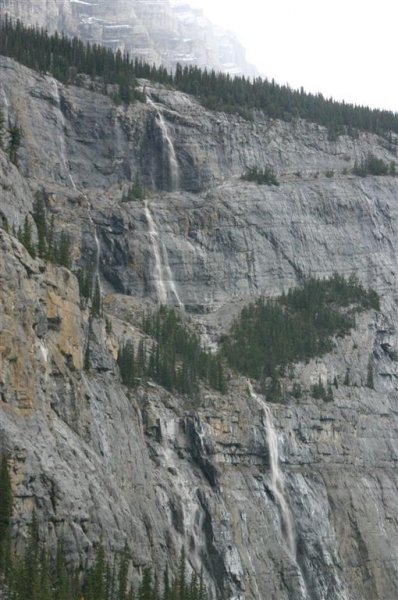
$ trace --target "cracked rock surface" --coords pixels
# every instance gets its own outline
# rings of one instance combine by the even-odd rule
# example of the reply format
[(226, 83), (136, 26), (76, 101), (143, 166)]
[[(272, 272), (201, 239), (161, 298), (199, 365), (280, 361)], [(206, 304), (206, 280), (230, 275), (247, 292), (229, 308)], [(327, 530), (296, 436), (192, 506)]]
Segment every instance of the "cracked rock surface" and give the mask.
[[(355, 177), (345, 172), (370, 151), (386, 161), (396, 161), (396, 145), (366, 133), (332, 142), (323, 128), (303, 122), (289, 124), (268, 120), (259, 113), (251, 123), (234, 116), (208, 112), (188, 96), (146, 84), (148, 93), (162, 113), (178, 159), (180, 189), (170, 191), (159, 120), (148, 102), (126, 108), (97, 93), (63, 85), (2, 58), (0, 62), (0, 105), (9, 123), (19, 122), (23, 134), (17, 169), (0, 149), (0, 331), (0, 448), (9, 453), (15, 499), (13, 523), (15, 541), (22, 544), (33, 509), (37, 511), (42, 535), (51, 544), (63, 536), (69, 559), (82, 564), (102, 537), (109, 551), (122, 548), (128, 540), (134, 572), (153, 562), (162, 567), (167, 556), (172, 570), (184, 543), (193, 569), (203, 569), (213, 597), (222, 600), (394, 600), (398, 595), (398, 429), (397, 296), (398, 180), (393, 177)], [(233, 375), (226, 396), (204, 388), (197, 400), (182, 398), (151, 383), (128, 393), (120, 381), (116, 361), (119, 342), (131, 336), (138, 343), (143, 309), (155, 306), (158, 288), (153, 240), (143, 202), (122, 202), (122, 195), (138, 173), (147, 188), (147, 202), (157, 231), (164, 278), (171, 277), (187, 316), (209, 343), (214, 344), (244, 303), (261, 295), (275, 296), (310, 276), (325, 277), (337, 272), (357, 276), (381, 295), (381, 311), (358, 314), (351, 335), (336, 339), (332, 353), (294, 367), (284, 383), (302, 385), (303, 397), (271, 405), (286, 496), (295, 532), (295, 555), (289, 549), (279, 506), (272, 489), (269, 442), (262, 406), (250, 395), (246, 380)], [(32, 211), (35, 191), (44, 189), (57, 227), (70, 233), (74, 266), (96, 253), (95, 226), (100, 246), (99, 265), (106, 318), (92, 323), (92, 369), (84, 372), (84, 355), (89, 332), (89, 309), (80, 302), (77, 279), (71, 271), (31, 257), (12, 234)], [(246, 167), (272, 165), (280, 182), (279, 187), (262, 187), (239, 180)], [(314, 399), (308, 391), (318, 380), (335, 382), (333, 403)], [(372, 364), (373, 388), (368, 387), (368, 368)]]

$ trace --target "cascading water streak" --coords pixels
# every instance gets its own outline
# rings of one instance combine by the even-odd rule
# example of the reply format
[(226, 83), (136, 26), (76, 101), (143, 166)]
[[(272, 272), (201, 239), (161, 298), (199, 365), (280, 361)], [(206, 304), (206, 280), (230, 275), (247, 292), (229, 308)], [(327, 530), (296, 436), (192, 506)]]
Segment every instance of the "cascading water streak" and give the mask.
[(83, 195), (89, 203), (88, 214), (89, 220), (93, 230), (94, 234), (94, 239), (96, 247), (95, 261), (94, 265), (93, 282), (93, 290), (96, 283), (98, 282), (98, 286), (100, 294), (102, 294), (101, 283), (99, 273), (99, 267), (101, 250), (100, 243), (97, 232), (97, 228), (92, 218), (91, 211), (91, 205), (88, 200), (87, 196), (84, 193)]
[(166, 275), (166, 284), (168, 288), (170, 293), (174, 296), (175, 304), (180, 308), (185, 308), (179, 296), (174, 280), (171, 269), (169, 263), (167, 251), (163, 242), (162, 244), (163, 264)]
[(164, 144), (167, 149), (167, 159), (170, 177), (170, 186), (172, 192), (179, 188), (180, 179), (179, 172), (179, 167), (175, 150), (174, 145), (170, 136), (167, 125), (161, 112), (151, 98), (147, 96), (147, 102), (155, 111), (157, 116), (157, 120)]
[(151, 243), (155, 265), (155, 285), (157, 297), (159, 304), (166, 304), (169, 298), (169, 294), (174, 298), (174, 302), (179, 308), (183, 308), (184, 306), (178, 294), (169, 263), (166, 249), (163, 243), (161, 243), (158, 230), (148, 205), (148, 201), (144, 201), (144, 209), (146, 218), (148, 225), (148, 231)]
[(262, 397), (254, 392), (251, 382), (247, 381), (251, 397), (255, 400), (262, 410), (262, 422), (266, 431), (270, 465), (270, 488), (279, 507), (281, 515), (282, 527), (284, 531), (289, 550), (294, 559), (296, 559), (296, 542), (292, 515), (285, 496), (284, 481), (282, 472), (280, 468), (279, 461), (278, 441), (275, 429), (273, 423), (272, 412)]
[(147, 201), (145, 201), (144, 206), (145, 215), (148, 225), (148, 231), (154, 257), (155, 264), (154, 275), (155, 275), (154, 279), (158, 303), (162, 304), (166, 304), (167, 300), (167, 293), (164, 281), (158, 236), (158, 233), (153, 218), (149, 209)]
[(60, 124), (60, 133), (58, 137), (59, 141), (59, 149), (61, 156), (62, 162), (66, 173), (71, 183), (74, 190), (77, 190), (77, 187), (72, 176), (66, 154), (66, 146), (64, 137), (65, 125), (65, 121), (61, 105), (61, 99), (60, 95), (57, 81), (53, 78), (54, 89), (54, 93), (56, 101), (56, 109), (57, 107), (56, 120), (59, 116)]

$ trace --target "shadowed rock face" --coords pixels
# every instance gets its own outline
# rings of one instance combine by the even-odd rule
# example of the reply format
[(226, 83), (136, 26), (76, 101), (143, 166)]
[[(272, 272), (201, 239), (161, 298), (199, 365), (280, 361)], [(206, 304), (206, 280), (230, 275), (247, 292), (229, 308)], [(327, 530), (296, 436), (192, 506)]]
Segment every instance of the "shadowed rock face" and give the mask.
[(52, 32), (57, 30), (93, 43), (99, 43), (115, 50), (119, 49), (144, 60), (151, 64), (156, 63), (172, 68), (178, 63), (185, 65), (194, 64), (227, 72), (251, 75), (257, 74), (255, 68), (246, 61), (245, 51), (233, 34), (214, 26), (203, 14), (201, 10), (191, 8), (189, 5), (171, 6), (169, 2), (164, 0), (84, 0), (60, 0), (48, 2), (48, 0), (0, 0), (0, 13), (6, 13), (15, 19), (20, 19), (27, 24), (45, 27)]
[[(147, 84), (146, 89), (163, 116), (178, 161), (180, 190), (170, 193), (162, 136), (155, 110), (148, 103), (121, 108), (100, 94), (62, 85), (31, 72), (6, 59), (0, 59), (0, 104), (10, 124), (18, 120), (23, 132), (18, 171), (0, 150), (0, 215), (17, 228), (32, 209), (34, 191), (44, 187), (57, 228), (67, 230), (72, 237), (74, 263), (96, 254), (93, 220), (100, 242), (100, 266), (105, 310), (111, 329), (101, 320), (94, 321), (91, 337), (91, 371), (81, 369), (89, 331), (89, 310), (81, 307), (76, 278), (70, 271), (31, 258), (13, 236), (0, 229), (0, 446), (10, 453), (15, 497), (14, 531), (16, 539), (25, 532), (34, 507), (39, 515), (42, 535), (51, 542), (63, 535), (70, 559), (81, 560), (102, 536), (110, 549), (122, 548), (127, 538), (135, 569), (152, 561), (163, 566), (167, 553), (172, 567), (183, 543), (195, 569), (203, 568), (215, 599), (391, 600), (398, 596), (397, 377), (395, 321), (397, 316), (397, 179), (390, 177), (361, 179), (342, 173), (371, 151), (386, 161), (396, 160), (395, 147), (370, 134), (328, 142), (326, 130), (312, 124), (271, 122), (260, 114), (250, 123), (230, 115), (209, 113), (187, 96)], [(160, 269), (170, 279), (199, 331), (214, 341), (245, 302), (260, 295), (275, 296), (310, 275), (357, 274), (365, 285), (374, 287), (381, 295), (383, 311), (358, 314), (355, 331), (336, 342), (334, 351), (322, 358), (295, 366), (284, 385), (299, 381), (304, 391), (302, 398), (271, 406), (285, 493), (295, 532), (296, 558), (289, 548), (271, 481), (269, 446), (263, 412), (242, 378), (234, 377), (225, 396), (204, 389), (196, 401), (172, 395), (152, 384), (126, 395), (115, 364), (119, 342), (131, 336), (138, 344), (142, 311), (157, 299), (154, 240), (158, 240)], [(246, 183), (238, 179), (247, 167), (269, 165), (277, 171), (280, 187), (268, 188)], [(121, 202), (122, 193), (138, 175), (148, 188), (147, 199), (153, 221), (151, 236), (143, 202)], [(320, 379), (335, 382), (333, 403), (313, 399), (307, 391)], [(366, 386), (369, 363), (373, 368), (374, 390)]]

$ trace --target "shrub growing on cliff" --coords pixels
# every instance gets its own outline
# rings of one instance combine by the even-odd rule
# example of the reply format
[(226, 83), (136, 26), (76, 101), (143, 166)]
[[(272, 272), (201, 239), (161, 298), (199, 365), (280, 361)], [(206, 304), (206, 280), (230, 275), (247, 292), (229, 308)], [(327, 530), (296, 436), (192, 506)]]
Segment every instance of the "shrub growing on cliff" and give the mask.
[(369, 153), (366, 158), (359, 163), (356, 160), (353, 170), (353, 174), (358, 176), (365, 177), (368, 175), (381, 176), (391, 174), (389, 165), (383, 161), (383, 159), (377, 157), (371, 153)]
[(221, 341), (222, 353), (232, 367), (249, 376), (261, 380), (274, 377), (278, 368), (283, 368), (291, 363), (321, 355), (331, 350), (333, 346), (333, 335), (346, 335), (353, 326), (355, 312), (371, 308), (379, 310), (379, 296), (372, 290), (366, 291), (356, 278), (352, 277), (348, 280), (336, 274), (329, 280), (308, 279), (301, 287), (291, 290), (277, 299), (267, 300), (261, 298), (244, 308), (228, 334)]
[(132, 186), (129, 187), (127, 191), (123, 194), (122, 198), (122, 202), (129, 202), (133, 201), (142, 200), (145, 198), (145, 191), (137, 178)]
[(247, 181), (254, 182), (260, 185), (270, 185), (279, 186), (279, 183), (276, 177), (274, 170), (270, 167), (266, 167), (263, 169), (258, 169), (257, 167), (253, 167), (248, 169), (244, 175), (242, 175), (241, 179)]

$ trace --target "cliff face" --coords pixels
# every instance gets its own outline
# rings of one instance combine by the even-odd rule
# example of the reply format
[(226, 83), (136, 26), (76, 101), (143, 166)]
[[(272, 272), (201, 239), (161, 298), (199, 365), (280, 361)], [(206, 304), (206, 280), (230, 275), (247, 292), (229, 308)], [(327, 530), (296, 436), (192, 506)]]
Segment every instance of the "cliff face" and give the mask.
[[(32, 208), (34, 190), (45, 188), (57, 228), (67, 230), (73, 239), (73, 262), (97, 253), (97, 235), (104, 308), (108, 321), (97, 319), (93, 323), (91, 371), (82, 370), (89, 326), (89, 310), (81, 308), (76, 278), (69, 270), (32, 259), (12, 235), (0, 229), (0, 398), (0, 445), (10, 453), (15, 500), (14, 532), (23, 537), (34, 507), (38, 513), (43, 534), (50, 542), (63, 535), (70, 558), (82, 559), (102, 536), (114, 550), (128, 541), (134, 567), (175, 558), (184, 543), (194, 568), (203, 569), (215, 599), (311, 599), (356, 600), (397, 597), (398, 583), (397, 374), (395, 324), (397, 313), (397, 178), (356, 178), (345, 172), (370, 151), (387, 161), (396, 161), (395, 146), (367, 133), (330, 143), (324, 128), (301, 122), (290, 124), (267, 120), (261, 113), (250, 123), (229, 115), (209, 113), (188, 96), (144, 84), (151, 101), (125, 108), (96, 93), (62, 85), (31, 72), (7, 59), (0, 59), (0, 105), (10, 123), (18, 122), (23, 133), (17, 170), (0, 151), (0, 215), (17, 228)], [(114, 364), (120, 339), (141, 339), (141, 313), (165, 292), (168, 304), (182, 305), (207, 343), (214, 343), (243, 303), (261, 295), (271, 296), (288, 289), (308, 275), (327, 276), (334, 272), (354, 274), (381, 294), (382, 310), (358, 315), (355, 329), (325, 357), (295, 366), (290, 376), (305, 389), (302, 398), (268, 406), (240, 377), (232, 378), (226, 396), (205, 389), (196, 401), (172, 395), (152, 383), (127, 395)], [(238, 179), (246, 167), (269, 165), (277, 170), (280, 187), (260, 187)], [(146, 202), (121, 202), (122, 193), (137, 174), (149, 189)], [(319, 380), (336, 382), (333, 403), (313, 399), (307, 390)], [(369, 364), (373, 373), (373, 388), (369, 387)]]
[(51, 32), (62, 31), (72, 36), (76, 35), (86, 41), (102, 44), (115, 50), (125, 51), (150, 63), (162, 64), (170, 68), (177, 64), (194, 64), (227, 72), (252, 75), (257, 71), (246, 61), (244, 49), (232, 34), (213, 25), (203, 14), (201, 10), (193, 9), (188, 5), (172, 6), (169, 1), (159, 0), (141, 1), (143, 0), (59, 0), (55, 2), (46, 0), (0, 0), (0, 14), (7, 14), (15, 19), (21, 19), (24, 23), (47, 28)]

